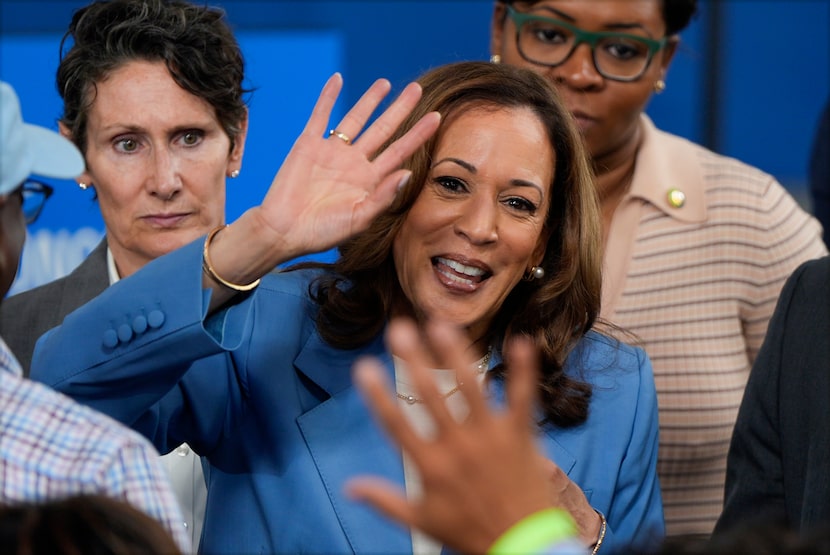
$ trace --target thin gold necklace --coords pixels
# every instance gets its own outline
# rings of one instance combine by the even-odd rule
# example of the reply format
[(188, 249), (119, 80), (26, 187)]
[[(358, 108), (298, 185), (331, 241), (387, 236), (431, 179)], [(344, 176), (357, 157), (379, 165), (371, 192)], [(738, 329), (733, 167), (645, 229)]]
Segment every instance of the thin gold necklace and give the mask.
[[(492, 347), (488, 347), (487, 351), (483, 358), (476, 364), (476, 374), (480, 375), (488, 369), (492, 351)], [(402, 400), (411, 405), (417, 403), (423, 403), (423, 400), (412, 395), (404, 395), (398, 392), (396, 392), (397, 397)], [(448, 398), (460, 390), (460, 388), (463, 384), (463, 382), (457, 382), (457, 385), (447, 392), (443, 394), (443, 400)]]

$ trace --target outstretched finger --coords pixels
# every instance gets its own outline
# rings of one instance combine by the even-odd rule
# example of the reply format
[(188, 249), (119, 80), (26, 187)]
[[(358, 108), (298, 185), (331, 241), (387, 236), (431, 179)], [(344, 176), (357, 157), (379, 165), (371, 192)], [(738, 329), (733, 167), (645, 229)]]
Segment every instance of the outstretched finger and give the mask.
[(387, 174), (400, 167), (403, 162), (421, 146), (437, 131), (441, 121), (441, 115), (437, 112), (430, 112), (424, 116), (403, 135), (376, 156), (372, 162), (379, 174)]
[(354, 380), (370, 410), (381, 425), (406, 452), (418, 451), (423, 441), (414, 431), (402, 413), (395, 400), (395, 395), (391, 393), (386, 381), (383, 368), (377, 360), (372, 358), (365, 358), (357, 361), (354, 366)]
[(345, 487), (346, 495), (357, 501), (365, 502), (392, 519), (411, 527), (417, 524), (416, 519), (416, 512), (413, 506), (409, 503), (400, 487), (384, 479), (371, 477), (357, 476), (347, 481)]
[(531, 339), (527, 337), (518, 337), (511, 339), (507, 352), (508, 375), (506, 389), (507, 399), (510, 413), (517, 426), (527, 426), (533, 422), (533, 412), (537, 398), (537, 383), (540, 370), (539, 354)]
[[(478, 382), (479, 373), (486, 372), (486, 367), (471, 366), (468, 361), (469, 355), (458, 346), (466, 344), (460, 330), (455, 326), (446, 322), (432, 321), (427, 325), (427, 331), (432, 345), (438, 357), (449, 367), (455, 369), (457, 385), (469, 408), (469, 417), (475, 419), (483, 417), (489, 414), (484, 394)], [(483, 365), (490, 361), (487, 356)]]
[(331, 115), (332, 110), (342, 88), (343, 81), (340, 72), (334, 74), (328, 79), (320, 93), (310, 116), (302, 133), (318, 137), (324, 136), (323, 135)]
[[(387, 95), (391, 89), (391, 85), (389, 81), (385, 79), (378, 79), (367, 89), (358, 101), (332, 130), (340, 140), (344, 140), (347, 144), (356, 143), (358, 135), (359, 135), (377, 107)], [(369, 151), (364, 150), (367, 154)]]
[(398, 192), (409, 180), (412, 172), (408, 170), (398, 170), (384, 178), (378, 186), (372, 191), (368, 195), (365, 199), (354, 207), (355, 234), (360, 229), (364, 229), (369, 226), (374, 219), (380, 214), (389, 208), (393, 202)]
[(416, 106), (422, 95), (422, 87), (416, 83), (410, 83), (392, 103), (372, 123), (364, 132), (361, 138), (361, 148), (364, 153), (371, 155), (387, 140), (391, 137)]
[[(408, 320), (398, 319), (391, 322), (387, 334), (387, 340), (394, 352), (405, 361), (408, 371), (408, 376), (418, 401), (424, 406), (435, 423), (436, 429), (440, 432), (457, 424), (449, 411), (446, 404), (446, 394), (442, 394), (438, 389), (429, 368), (435, 366), (431, 363), (431, 359), (427, 354), (430, 350), (419, 333), (414, 323)], [(447, 361), (438, 361), (442, 364)]]

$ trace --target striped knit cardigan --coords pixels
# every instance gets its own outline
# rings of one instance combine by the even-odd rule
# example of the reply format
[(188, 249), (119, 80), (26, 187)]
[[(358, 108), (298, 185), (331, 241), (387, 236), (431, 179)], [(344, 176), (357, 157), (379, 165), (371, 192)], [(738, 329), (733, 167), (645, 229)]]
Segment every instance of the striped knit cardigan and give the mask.
[(658, 466), (668, 534), (710, 534), (722, 509), (726, 459), (730, 438), (751, 365), (760, 347), (784, 280), (804, 261), (825, 255), (820, 226), (773, 177), (736, 160), (716, 154), (690, 142), (656, 129), (648, 117), (642, 116), (643, 137), (630, 190), (613, 217), (605, 249), (602, 317), (634, 334), (633, 342), (643, 346), (653, 362), (659, 404), (660, 446)]

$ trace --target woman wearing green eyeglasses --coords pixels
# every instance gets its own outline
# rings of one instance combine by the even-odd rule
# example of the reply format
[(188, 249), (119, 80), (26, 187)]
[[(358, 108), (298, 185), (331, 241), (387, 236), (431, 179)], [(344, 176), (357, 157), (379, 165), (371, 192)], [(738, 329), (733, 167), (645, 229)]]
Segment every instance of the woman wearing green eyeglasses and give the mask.
[(772, 177), (735, 160), (723, 157), (657, 129), (643, 112), (652, 94), (663, 91), (668, 69), (679, 42), (678, 34), (689, 22), (696, 9), (696, 0), (546, 0), (534, 2), (496, 1), (490, 42), (494, 61), (531, 68), (553, 82), (576, 121), (592, 158), (603, 218), (604, 273), (601, 317), (637, 335), (653, 362), (659, 403), (660, 447), (658, 466), (668, 534), (710, 534), (722, 507), (727, 449), (748, 373), (761, 344), (778, 295), (787, 277), (802, 262), (825, 254), (820, 227)]

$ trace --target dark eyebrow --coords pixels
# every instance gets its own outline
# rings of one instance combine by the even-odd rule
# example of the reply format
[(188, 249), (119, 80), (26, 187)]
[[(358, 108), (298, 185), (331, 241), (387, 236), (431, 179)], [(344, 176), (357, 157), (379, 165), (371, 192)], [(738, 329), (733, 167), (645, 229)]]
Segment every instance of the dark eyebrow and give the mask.
[[(639, 23), (634, 22), (632, 23), (618, 23), (606, 24), (605, 28), (609, 30), (624, 30), (639, 29), (645, 32), (651, 36), (651, 34)], [(543, 6), (542, 9), (551, 13), (561, 19), (574, 24), (577, 20), (572, 16), (555, 8), (548, 6)]]
[[(433, 168), (445, 162), (450, 162), (460, 166), (473, 174), (477, 174), (477, 168), (471, 164), (463, 160), (451, 157), (448, 157), (437, 161), (430, 167)], [(544, 189), (535, 183), (530, 181), (519, 179), (511, 179), (510, 182), (513, 186), (524, 187), (529, 187), (537, 189), (544, 199)]]
[(477, 172), (477, 168), (471, 164), (463, 160), (451, 157), (449, 157), (436, 161), (431, 167), (433, 168), (445, 162), (450, 162), (459, 165), (471, 173), (476, 174)]
[(171, 136), (179, 135), (186, 132), (195, 131), (205, 131), (206, 126), (199, 124), (197, 125), (192, 125), (176, 126), (170, 129), (168, 132)]
[(543, 6), (542, 9), (551, 13), (559, 18), (567, 21), (573, 23), (575, 22), (575, 18), (566, 13), (559, 10), (555, 8), (548, 6)]
[[(146, 129), (143, 127), (138, 125), (115, 122), (102, 128), (106, 133), (113, 129), (122, 129), (121, 134), (138, 134), (145, 133)], [(174, 136), (179, 135), (185, 132), (192, 131), (204, 131), (206, 128), (203, 121), (198, 123), (187, 125), (178, 125), (164, 131), (169, 135)]]

